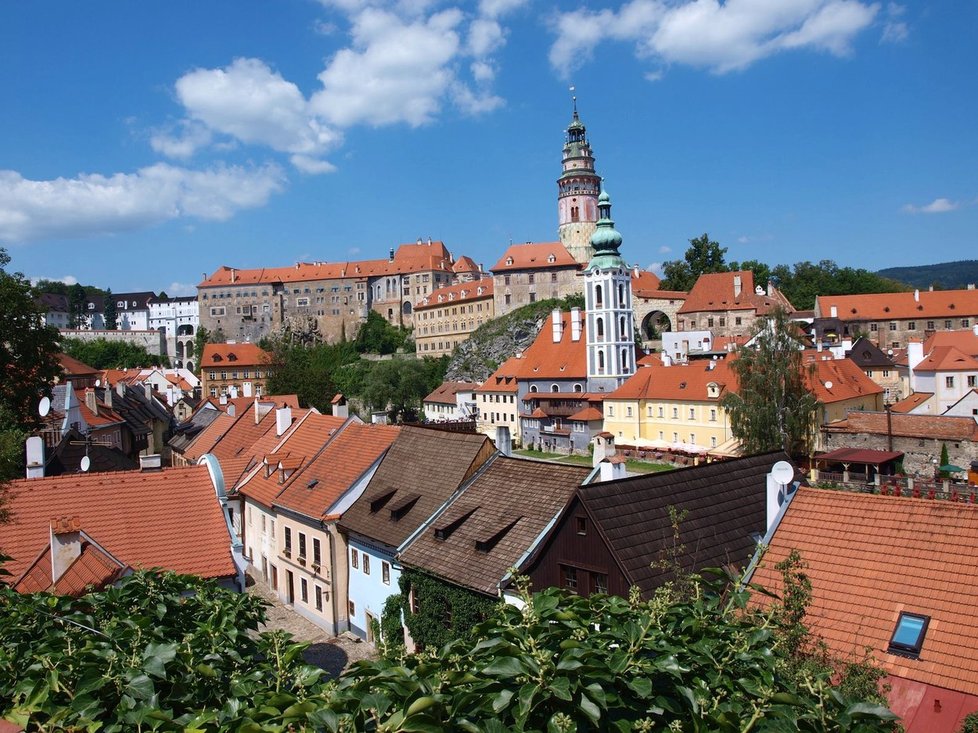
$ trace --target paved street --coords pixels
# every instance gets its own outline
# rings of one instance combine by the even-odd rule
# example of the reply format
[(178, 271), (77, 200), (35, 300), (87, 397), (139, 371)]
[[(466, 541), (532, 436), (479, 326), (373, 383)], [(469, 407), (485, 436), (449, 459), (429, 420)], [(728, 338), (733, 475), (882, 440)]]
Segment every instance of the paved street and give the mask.
[(319, 627), (285, 606), (262, 583), (256, 583), (247, 589), (248, 593), (260, 596), (271, 604), (267, 611), (268, 621), (261, 629), (262, 631), (279, 629), (288, 632), (298, 641), (310, 643), (303, 655), (307, 663), (320, 667), (336, 678), (352, 662), (376, 657), (376, 652), (373, 647), (365, 642), (355, 641), (349, 636), (333, 637)]

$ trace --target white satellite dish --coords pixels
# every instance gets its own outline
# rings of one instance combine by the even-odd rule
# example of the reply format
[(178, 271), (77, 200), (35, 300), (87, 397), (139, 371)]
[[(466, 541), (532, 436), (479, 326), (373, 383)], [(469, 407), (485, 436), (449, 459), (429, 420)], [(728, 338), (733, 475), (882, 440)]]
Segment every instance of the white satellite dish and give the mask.
[(95, 387), (101, 387), (101, 381), (100, 379), (96, 379), (95, 383)]
[(86, 472), (90, 470), (91, 462), (90, 457), (86, 455), (81, 459), (80, 466), (82, 472)]
[(833, 387), (833, 382), (831, 381), (825, 381), (824, 385), (826, 389), (832, 389)]
[(795, 473), (794, 467), (786, 461), (778, 461), (772, 466), (771, 475), (775, 482), (783, 486), (788, 484), (793, 480)]
[(51, 406), (51, 402), (50, 398), (46, 397), (42, 397), (39, 403), (38, 410), (40, 416), (45, 417), (49, 414)]

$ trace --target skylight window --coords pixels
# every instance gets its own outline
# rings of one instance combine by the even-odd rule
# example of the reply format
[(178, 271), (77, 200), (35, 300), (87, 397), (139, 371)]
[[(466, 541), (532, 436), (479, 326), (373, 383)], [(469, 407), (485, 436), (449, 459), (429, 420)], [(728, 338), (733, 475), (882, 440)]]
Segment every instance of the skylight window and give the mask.
[(890, 641), (888, 652), (916, 658), (920, 652), (929, 623), (929, 617), (910, 613), (902, 612)]

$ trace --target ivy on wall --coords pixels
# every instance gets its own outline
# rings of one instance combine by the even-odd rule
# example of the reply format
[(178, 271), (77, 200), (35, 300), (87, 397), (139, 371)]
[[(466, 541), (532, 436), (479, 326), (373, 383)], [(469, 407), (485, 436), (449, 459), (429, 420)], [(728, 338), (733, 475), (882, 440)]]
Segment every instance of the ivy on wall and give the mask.
[[(500, 604), (499, 600), (447, 583), (420, 571), (405, 568), (399, 579), (405, 623), (415, 643), (421, 648), (438, 648), (454, 640), (468, 637), (473, 627), (487, 619)], [(412, 612), (409, 598), (413, 588), (417, 612)]]
[(404, 606), (403, 597), (399, 592), (391, 595), (386, 599), (382, 610), (380, 624), (380, 635), (384, 655), (389, 658), (398, 658), (404, 651), (405, 647), (402, 623), (402, 610)]

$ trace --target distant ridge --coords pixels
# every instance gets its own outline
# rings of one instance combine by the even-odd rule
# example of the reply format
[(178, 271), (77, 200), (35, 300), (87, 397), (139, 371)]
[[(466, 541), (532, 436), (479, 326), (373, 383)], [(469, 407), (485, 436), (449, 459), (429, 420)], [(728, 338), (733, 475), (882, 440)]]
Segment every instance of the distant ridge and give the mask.
[(927, 288), (932, 285), (936, 288), (947, 290), (956, 289), (964, 289), (970, 284), (978, 283), (978, 260), (963, 260), (929, 265), (887, 268), (877, 271), (878, 275), (898, 281), (917, 288)]

